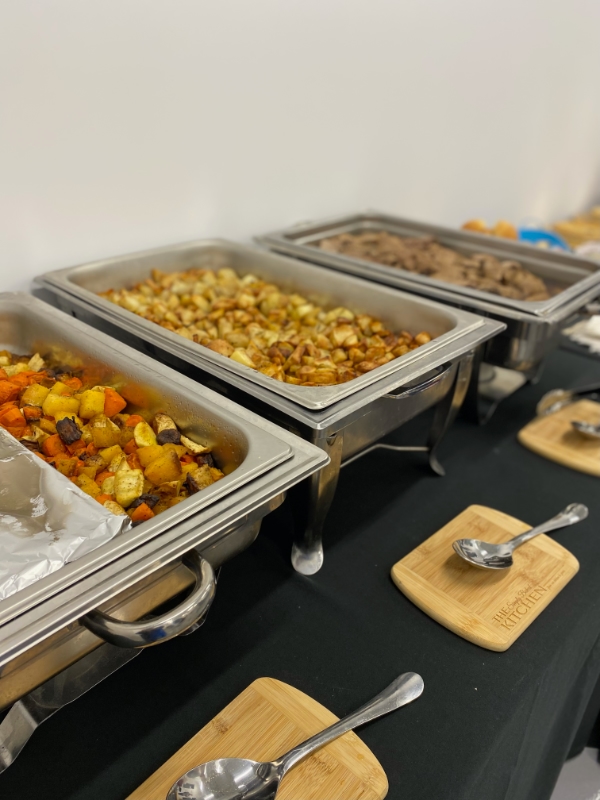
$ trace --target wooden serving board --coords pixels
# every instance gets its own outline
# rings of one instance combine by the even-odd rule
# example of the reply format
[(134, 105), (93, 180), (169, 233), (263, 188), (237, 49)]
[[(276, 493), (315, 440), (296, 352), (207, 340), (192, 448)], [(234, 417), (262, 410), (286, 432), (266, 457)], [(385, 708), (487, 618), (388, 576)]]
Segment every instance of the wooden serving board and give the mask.
[[(336, 721), (337, 717), (319, 703), (293, 687), (271, 678), (260, 678), (249, 686), (129, 796), (128, 800), (164, 800), (172, 784), (188, 770), (205, 761), (221, 757), (238, 757), (259, 760), (272, 760)], [(388, 783), (384, 771), (372, 753), (356, 734), (351, 731), (315, 753), (288, 773), (282, 782), (276, 800), (381, 800), (387, 795)]]
[(584, 399), (571, 404), (550, 415), (538, 417), (523, 428), (518, 435), (518, 440), (527, 448), (548, 459), (570, 468), (600, 477), (600, 440), (587, 439), (571, 427), (572, 420), (579, 420), (600, 425), (600, 403)]
[(532, 527), (495, 509), (474, 505), (468, 508), (392, 567), (392, 579), (400, 590), (428, 615), (458, 635), (486, 649), (501, 651), (507, 650), (579, 570), (579, 563), (573, 555), (554, 540), (542, 534), (515, 551), (511, 569), (494, 571), (477, 568), (462, 560), (452, 549), (452, 542), (460, 538), (477, 538), (498, 544)]

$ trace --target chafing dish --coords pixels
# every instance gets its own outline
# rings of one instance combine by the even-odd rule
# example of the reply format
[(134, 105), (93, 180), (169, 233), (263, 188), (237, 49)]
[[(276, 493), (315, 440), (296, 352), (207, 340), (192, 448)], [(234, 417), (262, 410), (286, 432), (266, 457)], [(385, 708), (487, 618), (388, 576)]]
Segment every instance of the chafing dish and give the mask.
[[(408, 220), (372, 211), (329, 219), (321, 222), (308, 222), (259, 237), (258, 241), (270, 249), (434, 299), (503, 322), (506, 330), (488, 341), (477, 358), (490, 365), (520, 372), (525, 378), (506, 382), (512, 387), (537, 376), (545, 356), (557, 346), (561, 329), (575, 313), (600, 294), (600, 264), (567, 254), (540, 250), (510, 240)], [(547, 300), (535, 301), (514, 300), (364, 260), (325, 251), (314, 245), (322, 239), (342, 233), (356, 233), (370, 230), (383, 230), (396, 235), (409, 237), (432, 236), (442, 244), (465, 254), (488, 253), (502, 259), (516, 260), (560, 291)], [(495, 389), (483, 380), (481, 390), (493, 394)]]
[[(0, 299), (0, 347), (21, 354), (34, 352), (66, 354), (96, 368), (106, 380), (119, 375), (135, 385), (149, 410), (161, 408), (171, 415), (182, 429), (214, 444), (213, 452), (227, 475), (217, 484), (202, 491), (41, 580), (0, 602), (0, 710), (98, 649), (104, 654), (109, 646), (140, 648), (165, 641), (187, 630), (202, 619), (214, 597), (215, 568), (248, 546), (258, 535), (262, 518), (282, 503), (288, 489), (328, 462), (324, 452), (158, 363), (26, 294), (1, 294)], [(151, 620), (139, 620), (195, 583), (191, 595), (169, 611)], [(13, 728), (16, 716), (25, 724), (20, 709), (0, 727), (0, 746), (6, 739), (7, 721)], [(115, 659), (108, 658), (113, 667), (99, 669), (107, 674), (115, 668)], [(0, 772), (7, 760), (0, 752)], [(94, 658), (86, 671), (93, 673)]]
[[(323, 561), (322, 528), (335, 491), (341, 465), (368, 449), (383, 436), (432, 405), (438, 404), (427, 445), (416, 449), (427, 450), (433, 470), (444, 474), (435, 452), (465, 395), (475, 348), (504, 328), (503, 324), (292, 259), (284, 258), (259, 248), (212, 240), (188, 243), (48, 273), (37, 279), (39, 290), (66, 311), (164, 361), (274, 421), (322, 448), (330, 457), (330, 463), (294, 493), (297, 504), (297, 537), (291, 558), (296, 569), (308, 575), (318, 571)], [(133, 284), (148, 276), (153, 267), (169, 272), (216, 263), (220, 267), (230, 266), (242, 274), (250, 273), (306, 295), (318, 293), (320, 302), (341, 303), (380, 317), (392, 329), (425, 328), (437, 337), (434, 341), (369, 373), (365, 382), (360, 378), (338, 386), (311, 388), (279, 383), (164, 329), (98, 296), (97, 292)]]

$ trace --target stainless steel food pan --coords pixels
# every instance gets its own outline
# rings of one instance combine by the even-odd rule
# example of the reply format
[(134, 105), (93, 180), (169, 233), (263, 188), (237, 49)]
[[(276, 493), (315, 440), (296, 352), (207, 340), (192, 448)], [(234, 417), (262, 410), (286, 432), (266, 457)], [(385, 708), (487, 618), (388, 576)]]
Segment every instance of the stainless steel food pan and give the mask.
[[(123, 327), (138, 330), (146, 338), (151, 338), (159, 327), (162, 339), (175, 349), (186, 353), (189, 361), (200, 365), (208, 363), (222, 366), (231, 373), (309, 409), (316, 410), (331, 406), (388, 376), (395, 375), (398, 384), (404, 382), (415, 365), (441, 363), (453, 350), (456, 342), (467, 333), (481, 328), (483, 323), (480, 317), (435, 303), (427, 299), (392, 291), (385, 287), (321, 269), (313, 265), (280, 256), (258, 248), (217, 240), (204, 240), (144, 252), (47, 273), (38, 279), (49, 288), (62, 290), (85, 301), (88, 305), (121, 319)], [(342, 305), (380, 317), (393, 330), (429, 331), (435, 338), (431, 342), (353, 380), (336, 386), (310, 387), (295, 386), (275, 380), (162, 328), (98, 296), (98, 292), (130, 286), (148, 277), (154, 267), (166, 272), (185, 270), (193, 267), (232, 268), (242, 274), (252, 274), (276, 283), (288, 291), (297, 291), (322, 304)]]
[[(373, 211), (361, 213), (338, 217), (315, 223), (308, 222), (259, 237), (261, 243), (274, 250), (357, 275), (372, 278), (389, 285), (418, 291), (427, 296), (440, 296), (430, 290), (441, 290), (472, 300), (468, 307), (476, 310), (480, 308), (478, 301), (542, 317), (552, 316), (558, 309), (590, 291), (600, 293), (600, 263), (563, 253), (537, 250), (530, 246), (506, 239), (409, 220)], [(381, 230), (403, 237), (433, 236), (442, 244), (466, 255), (486, 252), (503, 260), (515, 260), (560, 291), (547, 300), (537, 301), (517, 300), (458, 285), (369, 261), (327, 252), (316, 246), (320, 240), (343, 233), (355, 233)]]
[(140, 360), (138, 354), (81, 326), (29, 295), (0, 295), (0, 348), (23, 354), (39, 352), (43, 355), (51, 354), (60, 364), (91, 367), (97, 374), (99, 382), (117, 382), (123, 394), (152, 414), (161, 409), (173, 417), (182, 431), (192, 438), (212, 445), (215, 458), (225, 473), (225, 478), (124, 535), (118, 542), (109, 544), (27, 588), (0, 603), (0, 624), (77, 580), (90, 569), (116, 557), (115, 549), (124, 552), (216, 501), (231, 494), (240, 486), (291, 456), (291, 446), (248, 421), (241, 425), (233, 409), (225, 409), (195, 385), (185, 386), (157, 364)]
[(29, 296), (20, 294), (0, 294), (0, 346), (19, 353), (51, 351), (67, 364), (82, 360), (86, 365), (95, 366), (104, 380), (120, 377), (136, 390), (140, 403), (150, 410), (161, 408), (168, 412), (188, 435), (213, 442), (215, 457), (226, 473), (220, 491), (207, 495), (213, 486), (156, 517), (0, 603), (0, 668), (87, 613), (199, 546), (206, 552), (234, 552), (251, 517), (260, 519), (291, 485), (301, 480), (328, 461), (322, 452), (198, 384), (186, 379), (158, 363)]
[(475, 350), (504, 328), (504, 324), (483, 318), (480, 325), (467, 329), (453, 341), (452, 346), (415, 362), (398, 374), (389, 375), (323, 409), (311, 410), (229, 370), (219, 361), (205, 361), (197, 355), (199, 348), (187, 348), (187, 341), (178, 336), (168, 338), (160, 326), (145, 327), (137, 324), (135, 315), (123, 316), (113, 304), (103, 307), (88, 302), (85, 296), (70, 293), (42, 279), (37, 289), (45, 299), (90, 324), (154, 357), (163, 360), (171, 366), (321, 447), (330, 457), (330, 463), (294, 491), (296, 538), (292, 558), (295, 568), (308, 575), (319, 569), (323, 561), (322, 534), (325, 519), (333, 497), (342, 463), (373, 447), (380, 438), (434, 404), (436, 409), (427, 446), (409, 448), (427, 451), (432, 468), (439, 474), (444, 474), (435, 452), (464, 399), (469, 380)]

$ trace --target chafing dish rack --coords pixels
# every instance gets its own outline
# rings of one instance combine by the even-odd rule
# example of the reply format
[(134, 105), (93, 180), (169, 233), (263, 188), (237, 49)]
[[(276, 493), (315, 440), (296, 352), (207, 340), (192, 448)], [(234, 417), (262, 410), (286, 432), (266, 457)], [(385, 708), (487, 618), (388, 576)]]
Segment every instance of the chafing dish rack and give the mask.
[[(0, 772), (12, 762), (37, 725), (58, 707), (71, 701), (130, 659), (139, 648), (161, 643), (202, 623), (215, 594), (215, 569), (255, 541), (263, 517), (282, 503), (289, 488), (326, 464), (329, 457), (321, 450), (182, 375), (27, 294), (0, 294), (0, 348), (16, 353), (52, 354), (61, 363), (79, 362), (93, 369), (105, 382), (133, 387), (138, 405), (151, 413), (160, 410), (169, 415), (189, 438), (211, 444), (213, 455), (225, 474), (220, 480), (23, 589), (0, 601), (0, 711), (14, 704), (0, 726)], [(168, 603), (172, 608), (148, 620), (147, 614)], [(173, 608), (173, 600), (193, 586), (191, 594)]]
[[(437, 405), (427, 445), (407, 449), (427, 451), (432, 469), (443, 475), (436, 449), (461, 404), (467, 389), (475, 348), (504, 329), (504, 324), (290, 258), (285, 258), (256, 247), (219, 240), (200, 240), (51, 272), (37, 278), (38, 291), (66, 311), (194, 377), (320, 447), (330, 456), (330, 463), (293, 492), (297, 530), (292, 555), (293, 566), (304, 574), (314, 574), (323, 564), (322, 529), (333, 498), (341, 466), (377, 446), (380, 438), (432, 405)], [(277, 381), (117, 306), (97, 294), (113, 288), (130, 287), (150, 276), (152, 269), (175, 272), (191, 269), (233, 268), (239, 275), (254, 275), (277, 284), (286, 291), (299, 292), (323, 305), (339, 305), (379, 317), (390, 330), (428, 331), (434, 338), (430, 342), (355, 379), (333, 386), (298, 386)]]

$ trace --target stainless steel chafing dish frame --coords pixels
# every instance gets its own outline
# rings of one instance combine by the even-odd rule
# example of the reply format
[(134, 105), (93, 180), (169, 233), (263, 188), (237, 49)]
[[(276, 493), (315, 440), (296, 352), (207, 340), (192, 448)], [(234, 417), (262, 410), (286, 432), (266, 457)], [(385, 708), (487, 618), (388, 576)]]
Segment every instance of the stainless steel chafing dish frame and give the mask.
[(45, 283), (86, 299), (89, 304), (127, 319), (149, 335), (157, 325), (101, 297), (96, 293), (111, 288), (125, 288), (146, 278), (155, 267), (169, 273), (177, 263), (178, 269), (229, 267), (273, 282), (283, 289), (302, 292), (310, 299), (321, 304), (343, 304), (351, 309), (363, 309), (366, 297), (373, 313), (393, 330), (413, 329), (415, 334), (424, 329), (434, 337), (432, 341), (350, 381), (332, 386), (305, 387), (280, 382), (165, 329), (162, 334), (176, 347), (185, 347), (197, 359), (219, 365), (248, 381), (253, 382), (308, 409), (317, 410), (331, 406), (388, 375), (396, 375), (400, 381), (414, 364), (421, 364), (426, 355), (433, 359), (439, 352), (446, 352), (453, 342), (467, 331), (481, 326), (481, 318), (467, 313), (462, 313), (425, 301), (418, 303), (405, 303), (370, 283), (353, 279), (348, 280), (308, 263), (298, 266), (295, 260), (283, 258), (260, 248), (217, 239), (207, 239), (137, 253), (55, 271), (42, 276)]
[[(426, 296), (434, 296), (429, 290), (441, 289), (464, 297), (542, 317), (552, 316), (554, 312), (577, 297), (595, 288), (600, 292), (600, 263), (582, 257), (533, 247), (513, 240), (490, 236), (471, 231), (411, 220), (370, 210), (360, 213), (329, 218), (321, 222), (306, 222), (257, 237), (257, 241), (274, 250), (365, 277), (367, 273), (385, 283), (404, 288), (412, 284)], [(546, 300), (532, 301), (513, 299), (476, 289), (462, 286), (398, 268), (323, 250), (315, 245), (319, 241), (343, 233), (359, 233), (380, 230), (403, 237), (433, 237), (441, 244), (468, 256), (480, 253), (490, 254), (501, 260), (517, 261), (544, 280), (565, 285), (565, 289)], [(474, 303), (472, 307), (480, 308)]]
[[(296, 505), (296, 536), (291, 562), (302, 574), (314, 574), (323, 564), (322, 531), (334, 495), (341, 466), (376, 445), (382, 437), (426, 409), (437, 404), (428, 442), (424, 447), (396, 448), (427, 451), (433, 471), (444, 474), (436, 455), (438, 447), (466, 394), (476, 347), (503, 329), (504, 325), (381, 286), (346, 276), (249, 246), (219, 243), (222, 264), (305, 291), (312, 289), (307, 279), (319, 282), (321, 292), (326, 285), (334, 300), (343, 302), (347, 285), (361, 291), (361, 310), (376, 315), (382, 298), (400, 314), (409, 308), (413, 318), (420, 308), (447, 321), (451, 313), (464, 322), (461, 333), (437, 349), (418, 348), (419, 357), (403, 363), (403, 358), (396, 359), (396, 370), (361, 388), (356, 381), (347, 382), (353, 393), (324, 408), (310, 409), (276, 392), (272, 378), (264, 383), (248, 379), (254, 371), (238, 372), (229, 368), (228, 360), (92, 294), (74, 279), (86, 274), (85, 266), (49, 273), (36, 279), (39, 294), (62, 309), (176, 368), (319, 446), (330, 456), (330, 463), (291, 493)], [(96, 263), (104, 264), (103, 284), (94, 283), (98, 291), (110, 288), (117, 273), (120, 285), (130, 284), (149, 274), (155, 254), (160, 254), (163, 271), (175, 271), (195, 266), (193, 255), (198, 242)], [(237, 262), (230, 265), (224, 255), (234, 252)], [(214, 252), (215, 242), (208, 242)]]
[[(488, 419), (501, 400), (525, 382), (537, 380), (543, 366), (543, 360), (558, 345), (561, 329), (588, 303), (600, 295), (600, 264), (575, 256), (537, 250), (531, 246), (472, 232), (408, 220), (374, 211), (331, 218), (320, 222), (307, 222), (255, 238), (257, 242), (268, 249), (430, 298), (504, 323), (506, 328), (479, 348), (465, 405), (467, 415), (482, 422)], [(433, 236), (444, 245), (469, 254), (477, 252), (493, 254), (499, 258), (517, 260), (540, 277), (567, 282), (578, 277), (567, 289), (546, 301), (516, 301), (368, 261), (328, 252), (309, 244), (339, 233), (361, 230), (384, 230), (403, 236)], [(480, 379), (479, 365), (483, 363), (523, 374), (523, 379), (500, 375), (488, 382)], [(482, 400), (494, 401), (484, 410)]]
[[(199, 384), (176, 374), (164, 366), (24, 293), (0, 295), (0, 346), (26, 353), (34, 338), (40, 343), (57, 344), (84, 359), (84, 365), (104, 364), (164, 400), (165, 410), (171, 397), (181, 399), (179, 414), (170, 409), (178, 423), (201, 416), (189, 429), (195, 435), (220, 433), (213, 428), (223, 420), (222, 447), (236, 440), (242, 459), (234, 472), (219, 482), (229, 482), (229, 488), (200, 503), (184, 501), (172, 510), (181, 512), (171, 515), (169, 511), (120, 536), (89, 554), (0, 603), (0, 709), (101, 646), (103, 641), (136, 648), (165, 641), (197, 624), (213, 601), (215, 581), (214, 568), (247, 547), (258, 535), (262, 518), (283, 502), (288, 489), (328, 462), (326, 456), (316, 448)], [(196, 580), (196, 587), (188, 599), (152, 622), (134, 622), (183, 590)], [(6, 325), (8, 313), (2, 314), (5, 304), (23, 327), (8, 335)]]

